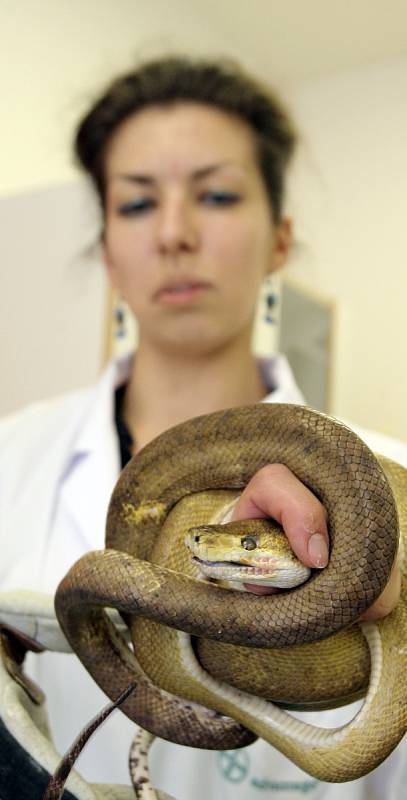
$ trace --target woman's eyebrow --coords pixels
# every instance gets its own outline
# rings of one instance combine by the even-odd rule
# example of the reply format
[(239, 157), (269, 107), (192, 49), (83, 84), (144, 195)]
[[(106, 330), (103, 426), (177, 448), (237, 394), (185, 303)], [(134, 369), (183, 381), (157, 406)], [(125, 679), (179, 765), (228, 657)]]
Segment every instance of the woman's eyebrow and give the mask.
[(152, 176), (141, 174), (134, 173), (124, 174), (111, 175), (111, 180), (122, 180), (127, 182), (145, 185), (153, 185), (156, 181)]
[(236, 162), (228, 161), (218, 163), (209, 165), (205, 167), (200, 168), (192, 172), (191, 176), (193, 180), (199, 180), (206, 177), (211, 174), (226, 167), (235, 167), (242, 168), (242, 166)]
[[(194, 181), (198, 181), (226, 167), (236, 167), (242, 169), (242, 165), (231, 161), (226, 161), (198, 168), (192, 171), (189, 177)], [(112, 180), (123, 180), (130, 183), (150, 186), (155, 184), (158, 180), (151, 175), (140, 173), (121, 173), (112, 176)]]

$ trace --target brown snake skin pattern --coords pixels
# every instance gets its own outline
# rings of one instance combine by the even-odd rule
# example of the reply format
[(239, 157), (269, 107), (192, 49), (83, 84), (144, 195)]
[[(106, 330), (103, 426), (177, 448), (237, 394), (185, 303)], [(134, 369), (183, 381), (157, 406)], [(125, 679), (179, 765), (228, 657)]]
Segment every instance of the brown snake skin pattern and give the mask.
[[(368, 683), (369, 651), (358, 625), (346, 630), (378, 596), (386, 584), (397, 549), (399, 535), (398, 514), (406, 527), (407, 471), (385, 460), (381, 463), (352, 431), (333, 419), (304, 407), (275, 404), (260, 404), (219, 412), (190, 420), (162, 434), (135, 457), (123, 471), (111, 499), (107, 523), (106, 549), (82, 556), (62, 581), (56, 593), (56, 612), (65, 635), (83, 663), (109, 697), (115, 699), (131, 681), (138, 684), (121, 708), (130, 718), (154, 734), (179, 743), (207, 749), (232, 749), (249, 743), (261, 735), (313, 776), (332, 781), (350, 780), (369, 771), (387, 756), (406, 732), (406, 686), (399, 673), (405, 669), (406, 613), (405, 578), (401, 602), (387, 620), (371, 626), (382, 659), (374, 674), (378, 687), (371, 694), (360, 723), (353, 725), (349, 734), (336, 733), (331, 741), (302, 731), (298, 725), (289, 733), (269, 725), (262, 711), (252, 712), (207, 688), (200, 689), (184, 670), (177, 629), (201, 638), (194, 644), (208, 670), (241, 689), (288, 706), (315, 708), (334, 706), (360, 695)], [(191, 525), (205, 521), (205, 493), (222, 495), (241, 490), (263, 465), (283, 462), (318, 496), (329, 514), (330, 563), (300, 588), (265, 598), (218, 587), (182, 572), (179, 560), (154, 563), (161, 532), (184, 502), (190, 502)], [(255, 686), (256, 658), (274, 657), (273, 652), (296, 666), (303, 677), (296, 696), (285, 696), (286, 689)], [(118, 609), (131, 628), (135, 652), (129, 648), (103, 610), (107, 607)], [(349, 632), (350, 674), (358, 673), (357, 683), (340, 683), (331, 696), (339, 659), (341, 676), (346, 672), (342, 664), (347, 652)], [(313, 685), (314, 671), (316, 683), (329, 684), (329, 698)], [(181, 544), (188, 525), (176, 534)], [(322, 680), (314, 664), (322, 662)], [(139, 643), (146, 628), (146, 644)], [(161, 684), (154, 687), (147, 674)], [(287, 679), (292, 691), (293, 674)], [(308, 699), (306, 683), (312, 686)]]

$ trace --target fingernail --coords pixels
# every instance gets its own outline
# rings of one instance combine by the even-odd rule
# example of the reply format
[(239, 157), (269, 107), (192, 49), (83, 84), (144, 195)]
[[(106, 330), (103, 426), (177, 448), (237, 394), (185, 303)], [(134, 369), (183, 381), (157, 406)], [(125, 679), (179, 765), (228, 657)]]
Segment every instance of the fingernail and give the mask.
[(322, 568), (326, 566), (328, 562), (328, 550), (326, 542), (324, 538), (321, 534), (315, 533), (310, 538), (308, 542), (308, 553), (311, 560), (317, 568)]

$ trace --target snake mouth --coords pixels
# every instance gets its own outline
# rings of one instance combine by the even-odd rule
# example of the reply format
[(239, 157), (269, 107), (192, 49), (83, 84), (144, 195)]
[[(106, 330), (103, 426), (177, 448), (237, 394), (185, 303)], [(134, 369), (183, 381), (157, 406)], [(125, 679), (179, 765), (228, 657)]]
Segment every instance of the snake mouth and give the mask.
[(231, 566), (244, 569), (268, 572), (272, 570), (277, 572), (287, 567), (283, 561), (279, 563), (272, 559), (263, 560), (263, 562), (258, 561), (251, 563), (245, 563), (241, 561), (231, 559), (229, 560), (212, 560), (200, 558), (198, 555), (193, 556), (192, 561), (198, 564), (210, 567), (223, 566)]
[(309, 577), (310, 570), (302, 565), (300, 570), (294, 577), (291, 571), (287, 569), (287, 564), (274, 561), (262, 564), (258, 562), (250, 565), (231, 560), (227, 561), (213, 561), (202, 559), (195, 555), (192, 560), (198, 567), (203, 577), (211, 580), (226, 582), (226, 581), (248, 585), (259, 585), (284, 589), (290, 589), (297, 586)]
[(248, 579), (274, 578), (279, 572), (279, 568), (273, 568), (272, 572), (270, 568), (254, 565), (249, 565), (236, 561), (210, 561), (202, 559), (195, 555), (192, 560), (200, 569), (203, 574), (207, 577), (222, 579), (232, 578), (248, 582)]
[(219, 561), (211, 561), (202, 559), (195, 555), (192, 560), (200, 566), (211, 568), (218, 568), (229, 567), (238, 568), (251, 571), (257, 570), (266, 571), (252, 565), (243, 564), (240, 562), (231, 560)]

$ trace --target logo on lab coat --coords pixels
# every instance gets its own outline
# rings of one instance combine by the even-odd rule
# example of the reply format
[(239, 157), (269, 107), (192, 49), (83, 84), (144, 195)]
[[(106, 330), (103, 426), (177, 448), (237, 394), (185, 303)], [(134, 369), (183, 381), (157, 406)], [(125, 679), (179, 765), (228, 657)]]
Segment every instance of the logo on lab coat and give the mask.
[(218, 763), (221, 773), (225, 779), (233, 783), (243, 783), (249, 772), (250, 762), (248, 753), (243, 750), (236, 751), (232, 750), (230, 751), (223, 751), (218, 754)]

